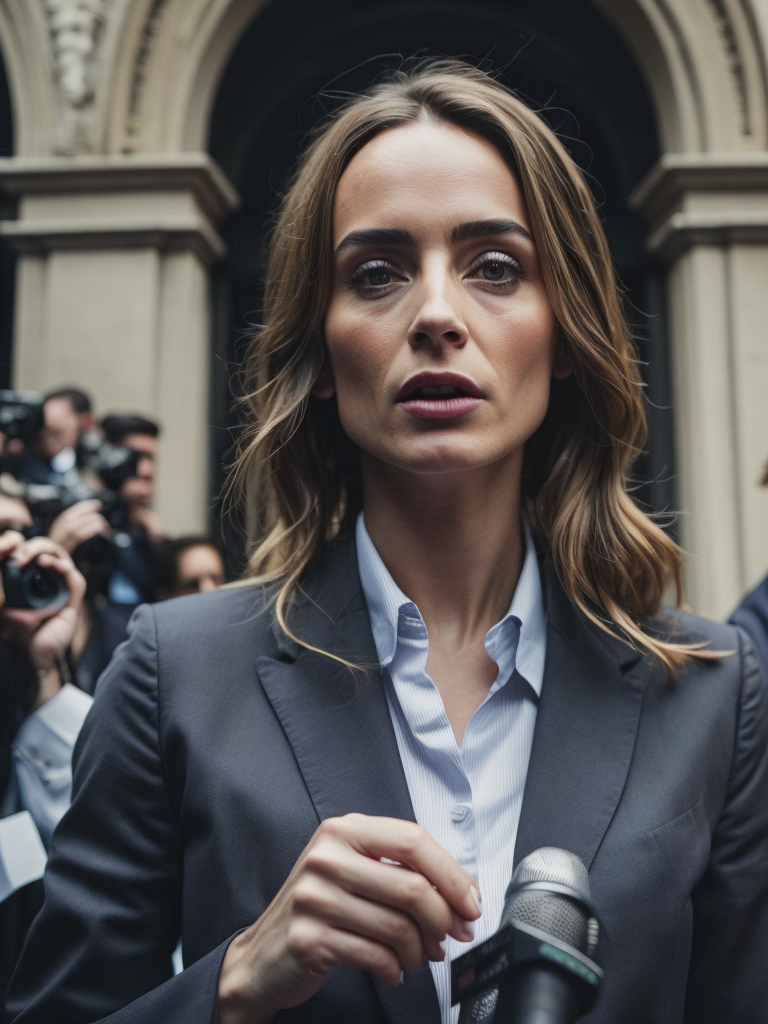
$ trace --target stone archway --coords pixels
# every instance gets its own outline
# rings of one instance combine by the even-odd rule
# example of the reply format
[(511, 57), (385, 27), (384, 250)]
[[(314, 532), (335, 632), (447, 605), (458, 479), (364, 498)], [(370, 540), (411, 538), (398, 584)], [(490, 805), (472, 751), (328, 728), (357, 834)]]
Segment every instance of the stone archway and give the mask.
[[(278, 0), (0, 0), (0, 47), (4, 51), (17, 128), (15, 156), (0, 161), (5, 191), (19, 197), (19, 216), (1, 227), (20, 251), (15, 338), (19, 385), (40, 371), (87, 381), (108, 354), (110, 405), (124, 399), (179, 425), (165, 442), (174, 464), (174, 480), (161, 468), (162, 509), (177, 529), (201, 526), (207, 497), (198, 451), (206, 446), (206, 418), (189, 410), (205, 400), (211, 327), (208, 294), (211, 268), (224, 250), (216, 225), (238, 199), (206, 152), (215, 97), (235, 48), (251, 23)], [(760, 12), (754, 0), (590, 0), (630, 48), (652, 99), (662, 150), (656, 166), (634, 193), (634, 205), (648, 221), (648, 247), (665, 263), (674, 371), (674, 397), (683, 545), (690, 551), (689, 594), (694, 606), (721, 616), (768, 562), (765, 499), (754, 487), (768, 434), (766, 329), (768, 325), (768, 181), (766, 73)], [(85, 38), (72, 45), (71, 26)], [(179, 393), (195, 397), (180, 408)]]
[[(768, 136), (768, 112), (766, 104), (766, 69), (753, 5), (739, 0), (677, 0), (673, 5), (659, 0), (590, 0), (632, 49), (652, 95), (665, 153), (764, 150)], [(121, 57), (115, 53), (123, 89), (114, 90), (109, 122), (112, 127), (108, 149), (116, 152), (131, 144), (138, 151), (205, 149), (211, 112), (221, 76), (240, 37), (259, 12), (269, 6), (268, 0), (142, 0), (130, 7), (132, 16), (120, 36)], [(135, 124), (125, 115), (128, 104)], [(135, 141), (126, 143), (126, 129)]]
[[(663, 148), (657, 165), (634, 191), (633, 204), (649, 223), (647, 246), (666, 266), (666, 292), (671, 324), (672, 394), (677, 441), (678, 506), (682, 511), (680, 531), (684, 549), (689, 552), (687, 575), (689, 600), (699, 609), (722, 617), (768, 562), (768, 538), (765, 533), (766, 500), (753, 486), (765, 456), (764, 439), (768, 434), (768, 415), (763, 398), (768, 386), (768, 358), (763, 342), (768, 324), (768, 310), (760, 281), (765, 280), (768, 236), (765, 219), (768, 118), (766, 107), (766, 71), (754, 14), (749, 5), (730, 0), (683, 0), (671, 6), (658, 0), (595, 0), (595, 5), (631, 47), (651, 95)], [(223, 17), (212, 67), (219, 73), (227, 32), (235, 26)], [(187, 121), (186, 140), (200, 137), (205, 100)], [(210, 85), (203, 78), (195, 83), (195, 95), (210, 97)], [(238, 32), (242, 33), (244, 6), (237, 4)]]

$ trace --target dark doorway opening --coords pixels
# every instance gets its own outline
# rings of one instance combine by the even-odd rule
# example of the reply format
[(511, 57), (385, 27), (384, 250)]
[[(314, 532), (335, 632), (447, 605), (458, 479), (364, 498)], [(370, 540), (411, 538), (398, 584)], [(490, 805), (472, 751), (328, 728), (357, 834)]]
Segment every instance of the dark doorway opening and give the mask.
[(639, 500), (656, 510), (674, 506), (671, 408), (661, 270), (645, 250), (645, 225), (627, 206), (627, 195), (659, 157), (658, 138), (650, 101), (639, 71), (625, 43), (587, 0), (488, 0), (420, 0), (362, 7), (353, 1), (273, 0), (253, 21), (238, 44), (221, 83), (211, 122), (210, 151), (243, 196), (243, 206), (224, 228), (230, 255), (217, 271), (215, 283), (216, 322), (212, 372), (213, 482), (222, 483), (221, 465), (234, 427), (229, 380), (239, 365), (250, 326), (258, 322), (265, 241), (271, 217), (309, 129), (347, 93), (360, 89), (410, 56), (457, 56), (502, 73), (503, 80), (544, 115), (586, 174), (595, 195), (626, 294), (627, 307), (648, 381), (651, 441), (637, 468)]
[[(0, 234), (0, 388), (8, 388), (11, 382), (15, 260), (8, 244)], [(13, 128), (11, 103), (8, 85), (2, 58), (0, 54), (0, 158), (10, 157), (13, 153)], [(15, 218), (16, 214), (14, 200), (0, 191), (0, 221)]]

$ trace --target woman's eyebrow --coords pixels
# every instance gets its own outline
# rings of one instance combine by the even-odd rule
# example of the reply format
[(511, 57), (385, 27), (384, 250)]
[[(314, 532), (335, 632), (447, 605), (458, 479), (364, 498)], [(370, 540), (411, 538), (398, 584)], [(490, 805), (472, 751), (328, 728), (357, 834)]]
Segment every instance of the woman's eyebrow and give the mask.
[[(415, 247), (416, 241), (412, 233), (404, 229), (371, 228), (352, 231), (340, 242), (335, 251), (336, 256), (347, 250), (362, 246), (379, 245), (384, 246)], [(515, 234), (532, 242), (532, 236), (520, 223), (512, 219), (502, 218), (494, 218), (463, 223), (454, 228), (451, 233), (451, 240), (454, 244), (469, 240), (497, 235)]]
[(531, 234), (518, 222), (512, 219), (498, 218), (496, 219), (479, 220), (463, 223), (454, 228), (451, 234), (451, 243), (459, 243), (464, 241), (476, 239), (494, 235), (513, 234), (519, 235), (529, 241), (533, 241)]
[(373, 229), (363, 229), (351, 232), (340, 242), (335, 251), (336, 256), (348, 249), (360, 246), (376, 245), (395, 246), (415, 246), (415, 238), (409, 231), (400, 229), (371, 228)]

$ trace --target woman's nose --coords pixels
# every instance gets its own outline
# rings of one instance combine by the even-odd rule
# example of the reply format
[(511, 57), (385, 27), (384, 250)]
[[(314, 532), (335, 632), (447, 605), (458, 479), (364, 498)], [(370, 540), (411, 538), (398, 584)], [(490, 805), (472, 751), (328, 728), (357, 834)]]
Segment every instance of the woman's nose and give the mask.
[(424, 279), (416, 290), (419, 305), (408, 331), (408, 342), (412, 347), (448, 344), (459, 348), (467, 342), (468, 332), (460, 308), (460, 295), (455, 292), (459, 286), (446, 275), (435, 273)]

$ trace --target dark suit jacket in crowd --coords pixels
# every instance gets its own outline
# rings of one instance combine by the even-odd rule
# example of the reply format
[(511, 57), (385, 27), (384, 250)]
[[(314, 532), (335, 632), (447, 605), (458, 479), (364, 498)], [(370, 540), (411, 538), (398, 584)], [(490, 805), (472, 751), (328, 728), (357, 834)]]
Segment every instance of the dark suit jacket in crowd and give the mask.
[[(112, 1024), (211, 1024), (218, 972), (230, 937), (262, 914), (322, 819), (351, 812), (414, 818), (378, 668), (352, 541), (337, 542), (307, 585), (309, 597), (295, 612), (293, 626), (305, 641), (370, 667), (357, 674), (326, 657), (298, 647), (275, 627), (256, 586), (233, 589), (142, 608), (135, 618), (131, 637), (102, 679), (77, 749), (73, 806), (53, 837), (43, 913), (36, 920), (12, 988), (11, 1005), (21, 1023), (107, 1020)], [(587, 622), (569, 603), (545, 559), (543, 573), (549, 620), (546, 667), (515, 851), (515, 863), (538, 846), (553, 845), (575, 852), (589, 868), (593, 898), (603, 924), (599, 953), (606, 979), (589, 1024), (753, 1024), (768, 1020), (768, 720), (766, 693), (752, 648), (738, 631), (680, 614), (679, 637), (736, 652), (713, 663), (694, 662), (671, 684), (657, 665)], [(439, 1024), (438, 1003), (428, 966), (393, 990), (355, 969), (336, 968), (315, 998), (276, 1019), (291, 1024)], [(187, 970), (170, 978), (170, 955), (181, 931)]]
[(741, 627), (747, 632), (755, 646), (761, 661), (764, 675), (768, 679), (768, 574), (752, 591), (745, 596), (742, 602), (730, 617), (730, 622)]

